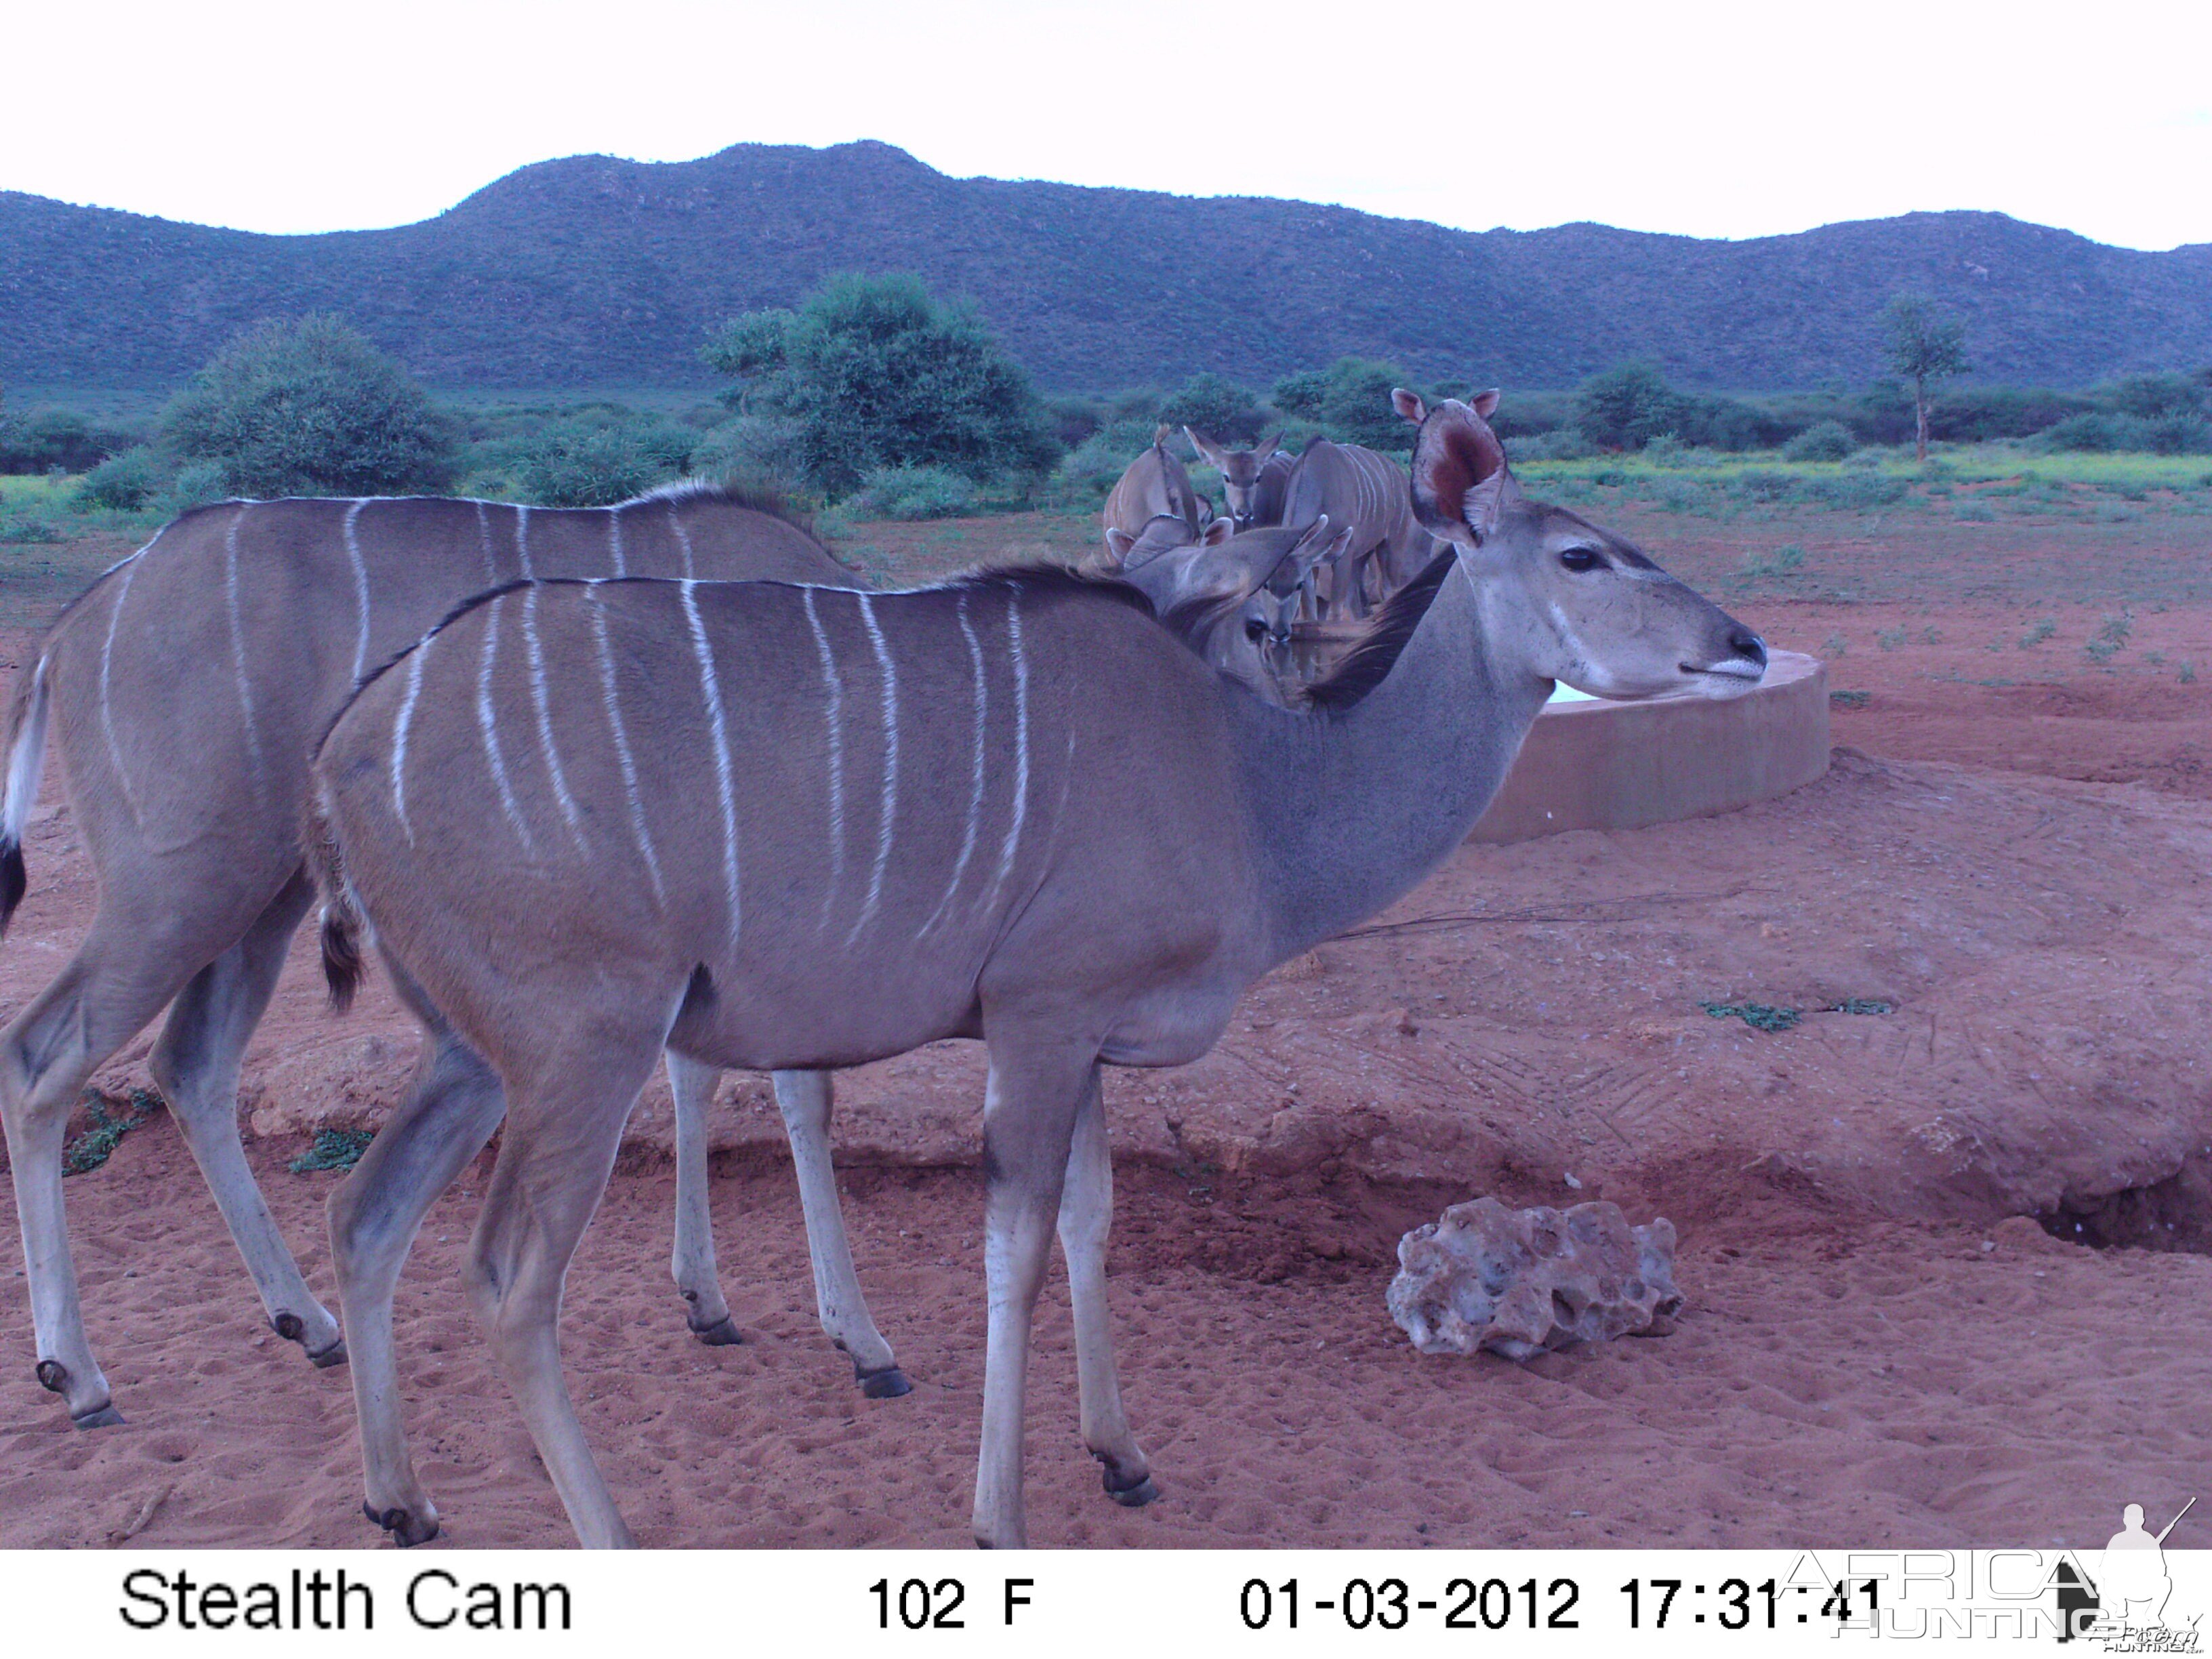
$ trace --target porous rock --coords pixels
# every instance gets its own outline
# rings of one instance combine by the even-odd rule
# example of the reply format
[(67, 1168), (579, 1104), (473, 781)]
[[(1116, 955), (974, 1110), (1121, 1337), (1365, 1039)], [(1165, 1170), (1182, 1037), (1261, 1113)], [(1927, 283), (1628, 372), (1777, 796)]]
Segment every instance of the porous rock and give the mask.
[(1387, 1292), (1389, 1311), (1421, 1353), (1468, 1356), (1483, 1348), (1517, 1361), (1573, 1342), (1606, 1340), (1626, 1334), (1664, 1334), (1683, 1300), (1672, 1276), (1676, 1231), (1664, 1218), (1632, 1228), (1616, 1204), (1590, 1201), (1566, 1208), (1513, 1209), (1486, 1195), (1446, 1210), (1440, 1219), (1406, 1233), (1399, 1246), (1400, 1271)]

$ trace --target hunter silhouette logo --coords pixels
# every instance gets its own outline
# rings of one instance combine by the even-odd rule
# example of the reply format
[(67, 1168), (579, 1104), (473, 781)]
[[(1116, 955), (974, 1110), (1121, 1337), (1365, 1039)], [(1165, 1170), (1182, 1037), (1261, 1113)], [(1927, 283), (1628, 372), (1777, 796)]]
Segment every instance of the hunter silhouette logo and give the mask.
[(2162, 1530), (2154, 1535), (2146, 1529), (2142, 1506), (2129, 1503), (2122, 1513), (2122, 1529), (2107, 1541), (2094, 1579), (2072, 1571), (2071, 1563), (2063, 1563), (2056, 1576), (2059, 1608), (2064, 1625), (2061, 1642), (2080, 1637), (2106, 1644), (2107, 1650), (2191, 1652), (2198, 1650), (2199, 1631), (2195, 1618), (2181, 1627), (2165, 1625), (2162, 1618), (2173, 1586), (2163, 1555), (2163, 1542), (2196, 1503), (2192, 1496)]

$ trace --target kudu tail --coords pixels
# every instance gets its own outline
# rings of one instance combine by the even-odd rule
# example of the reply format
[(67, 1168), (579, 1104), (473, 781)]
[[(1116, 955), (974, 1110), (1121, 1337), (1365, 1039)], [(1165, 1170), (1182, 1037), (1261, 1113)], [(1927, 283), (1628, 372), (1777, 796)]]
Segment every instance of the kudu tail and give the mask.
[(302, 831), (307, 862), (321, 897), (319, 933), (321, 959), (332, 1011), (342, 1014), (349, 1011), (361, 980), (362, 963), (362, 941), (368, 927), (345, 874), (343, 853), (325, 805), (319, 796), (310, 799)]
[(21, 842), (38, 791), (46, 744), (51, 694), (46, 660), (41, 656), (20, 689), (10, 710), (0, 750), (5, 756), (5, 770), (0, 774), (0, 937), (4, 937), (12, 915), (27, 890), (27, 880)]

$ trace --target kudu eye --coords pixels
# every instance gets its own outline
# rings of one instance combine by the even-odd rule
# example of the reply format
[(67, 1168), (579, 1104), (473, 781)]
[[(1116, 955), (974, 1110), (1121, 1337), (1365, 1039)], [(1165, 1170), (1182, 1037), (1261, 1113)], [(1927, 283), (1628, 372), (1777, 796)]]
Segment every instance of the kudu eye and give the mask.
[(1587, 548), (1575, 547), (1562, 550), (1559, 556), (1560, 563), (1569, 571), (1580, 574), (1603, 568), (1606, 562), (1595, 550)]
[(1256, 641), (1265, 638), (1269, 631), (1265, 622), (1256, 619), (1248, 619), (1245, 624), (1245, 631), (1249, 639)]

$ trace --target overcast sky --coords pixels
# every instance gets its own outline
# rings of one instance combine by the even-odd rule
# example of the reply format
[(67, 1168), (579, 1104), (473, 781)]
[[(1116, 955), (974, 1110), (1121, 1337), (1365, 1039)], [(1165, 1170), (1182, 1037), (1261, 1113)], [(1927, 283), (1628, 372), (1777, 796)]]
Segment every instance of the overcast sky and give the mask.
[(2067, 5), (1646, 0), (1643, 4), (1462, 3), (1006, 3), (1005, 0), (787, 0), (772, 6), (668, 0), (380, 0), (375, 4), (166, 3), (9, 7), (0, 121), (0, 188), (270, 233), (384, 226), (429, 216), (520, 164), (579, 152), (681, 161), (745, 141), (819, 145), (878, 137), (945, 172), (1182, 191), (1303, 198), (1476, 229), (1591, 221), (1651, 231), (1741, 238), (1917, 210), (1990, 209), (2137, 248), (2212, 240), (2212, 5), (2202, 0)]

